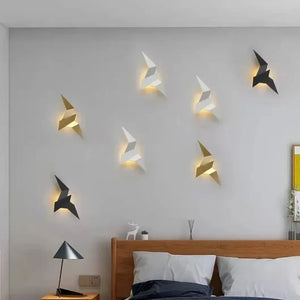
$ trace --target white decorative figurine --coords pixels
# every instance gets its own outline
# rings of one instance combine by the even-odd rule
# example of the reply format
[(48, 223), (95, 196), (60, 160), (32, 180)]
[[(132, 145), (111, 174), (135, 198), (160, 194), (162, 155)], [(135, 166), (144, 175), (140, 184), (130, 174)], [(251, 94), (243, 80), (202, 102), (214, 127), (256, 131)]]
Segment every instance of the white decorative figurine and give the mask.
[(134, 229), (130, 231), (127, 232), (126, 240), (129, 240), (129, 237), (132, 236), (134, 241), (135, 239), (136, 241), (136, 236), (139, 229), (139, 225), (132, 222), (127, 223), (131, 226), (134, 226)]

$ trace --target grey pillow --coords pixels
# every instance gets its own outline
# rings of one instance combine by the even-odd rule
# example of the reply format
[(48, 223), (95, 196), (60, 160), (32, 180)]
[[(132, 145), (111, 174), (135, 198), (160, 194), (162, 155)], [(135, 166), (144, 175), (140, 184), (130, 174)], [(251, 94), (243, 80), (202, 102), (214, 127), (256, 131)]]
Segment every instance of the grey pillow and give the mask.
[(189, 282), (207, 285), (210, 283), (214, 268), (216, 256), (212, 255), (173, 255), (166, 252), (150, 252), (139, 251), (133, 252), (134, 264), (135, 265), (134, 272), (134, 283), (144, 282), (151, 280), (170, 280), (182, 282)]
[(168, 267), (169, 254), (165, 252), (149, 252), (139, 251), (137, 252), (133, 252), (134, 264), (134, 284), (151, 280), (167, 280), (172, 277), (171, 271)]

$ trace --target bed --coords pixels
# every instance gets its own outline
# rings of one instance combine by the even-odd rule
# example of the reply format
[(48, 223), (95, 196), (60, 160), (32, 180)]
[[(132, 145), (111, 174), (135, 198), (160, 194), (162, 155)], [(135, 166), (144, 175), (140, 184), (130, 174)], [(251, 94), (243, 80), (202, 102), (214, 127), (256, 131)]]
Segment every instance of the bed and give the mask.
[[(111, 258), (112, 262), (111, 277), (111, 300), (118, 300), (127, 298), (130, 293), (133, 280), (133, 269), (134, 271), (133, 255), (133, 251), (168, 252), (172, 254), (193, 255), (212, 255), (243, 258), (278, 258), (290, 256), (300, 256), (300, 241), (284, 241), (286, 240), (274, 241), (255, 240), (247, 241), (215, 240), (151, 240), (147, 241), (139, 240), (119, 240), (112, 237), (111, 244)], [(217, 266), (215, 265), (211, 283), (214, 288), (214, 294), (217, 296), (222, 296), (222, 289)]]

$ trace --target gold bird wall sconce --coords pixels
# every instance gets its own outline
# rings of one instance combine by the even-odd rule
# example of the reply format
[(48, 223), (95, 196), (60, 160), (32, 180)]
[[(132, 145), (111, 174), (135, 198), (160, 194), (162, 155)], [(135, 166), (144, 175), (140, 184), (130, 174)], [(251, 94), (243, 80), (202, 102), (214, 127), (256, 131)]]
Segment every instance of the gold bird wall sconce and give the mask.
[(216, 182), (220, 185), (220, 181), (217, 170), (216, 170), (214, 165), (215, 163), (214, 159), (209, 151), (198, 141), (198, 143), (202, 152), (203, 156), (202, 160), (201, 160), (199, 165), (196, 168), (196, 175), (194, 176), (198, 177), (202, 175), (207, 174), (211, 176), (215, 181)]
[(81, 128), (78, 121), (77, 120), (77, 113), (75, 109), (67, 99), (62, 95), (61, 96), (62, 100), (66, 109), (62, 117), (59, 121), (58, 128), (58, 130), (61, 130), (65, 128), (72, 128), (79, 136), (83, 137), (82, 133)]

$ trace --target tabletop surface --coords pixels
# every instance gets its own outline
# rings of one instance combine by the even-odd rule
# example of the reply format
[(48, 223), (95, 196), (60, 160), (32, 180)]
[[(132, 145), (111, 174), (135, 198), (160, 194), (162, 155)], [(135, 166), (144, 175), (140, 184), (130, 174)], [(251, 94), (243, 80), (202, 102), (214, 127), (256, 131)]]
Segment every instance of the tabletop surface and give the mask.
[(98, 294), (96, 293), (91, 293), (81, 296), (77, 296), (79, 295), (73, 296), (62, 296), (60, 297), (54, 294), (49, 294), (41, 298), (41, 300), (45, 300), (62, 299), (60, 300), (69, 299), (94, 299), (98, 297)]

